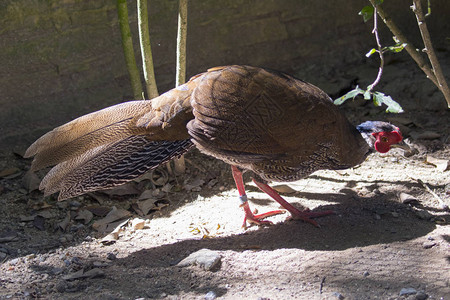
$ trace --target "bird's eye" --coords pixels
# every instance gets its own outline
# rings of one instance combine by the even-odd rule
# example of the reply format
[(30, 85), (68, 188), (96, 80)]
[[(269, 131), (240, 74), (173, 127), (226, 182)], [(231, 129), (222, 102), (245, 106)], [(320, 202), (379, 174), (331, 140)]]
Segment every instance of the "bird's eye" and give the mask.
[(387, 143), (389, 140), (386, 136), (382, 136), (381, 139), (381, 140), (383, 143)]

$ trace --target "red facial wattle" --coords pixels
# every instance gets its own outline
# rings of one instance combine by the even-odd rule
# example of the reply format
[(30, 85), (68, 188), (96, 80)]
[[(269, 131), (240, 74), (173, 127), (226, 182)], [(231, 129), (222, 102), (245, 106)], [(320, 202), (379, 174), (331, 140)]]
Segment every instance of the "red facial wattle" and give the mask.
[(401, 142), (403, 138), (402, 137), (401, 133), (398, 131), (393, 131), (391, 132), (380, 132), (372, 133), (372, 134), (376, 139), (374, 146), (375, 150), (381, 153), (385, 153), (389, 151), (392, 144), (396, 144)]

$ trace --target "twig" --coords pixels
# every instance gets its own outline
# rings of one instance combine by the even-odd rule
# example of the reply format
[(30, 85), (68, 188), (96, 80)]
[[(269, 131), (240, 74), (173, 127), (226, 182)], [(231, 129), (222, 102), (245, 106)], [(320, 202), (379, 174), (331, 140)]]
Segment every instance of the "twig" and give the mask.
[(323, 288), (325, 281), (326, 277), (324, 276), (321, 281), (319, 289), (319, 294), (322, 294)]
[[(177, 47), (176, 60), (177, 58), (176, 67), (176, 87), (185, 83), (186, 71), (186, 46), (187, 24), (187, 0), (179, 0), (178, 24), (177, 41)], [(183, 174), (185, 171), (185, 164), (184, 155), (179, 158), (174, 160), (174, 168), (175, 174)]]
[(450, 107), (450, 90), (447, 84), (438, 60), (432, 45), (431, 39), (425, 20), (420, 0), (413, 0), (413, 4), (412, 9), (416, 16), (419, 28), (425, 48), (424, 50), (428, 56), (430, 62), (434, 73), (436, 77), (437, 81), (437, 86), (443, 94), (447, 102), (449, 109)]
[(187, 24), (187, 0), (179, 0), (178, 26), (177, 39), (177, 47), (176, 60), (177, 58), (176, 67), (176, 87), (185, 83), (186, 65), (186, 46)]
[(148, 19), (147, 0), (137, 0), (138, 20), (139, 38), (140, 42), (141, 52), (145, 82), (146, 82), (147, 96), (151, 99), (156, 97), (159, 95), (158, 92), (155, 79), (154, 70), (150, 40), (149, 34)]
[(380, 64), (377, 76), (374, 82), (368, 86), (367, 91), (371, 92), (375, 86), (379, 83), (383, 72), (384, 64), (384, 57), (379, 37), (378, 33), (377, 20), (377, 8), (375, 5), (374, 10), (374, 17), (373, 15), (374, 21), (374, 27), (372, 31), (372, 32), (375, 36), (376, 41), (378, 49), (377, 51), (379, 55), (380, 60)]
[(392, 20), (384, 11), (381, 7), (375, 3), (375, 0), (369, 0), (372, 5), (377, 8), (377, 12), (383, 21), (390, 30), (398, 39), (401, 43), (406, 44), (405, 49), (419, 67), (433, 83), (437, 86), (439, 86), (436, 77), (432, 71), (430, 67), (416, 49), (413, 44), (410, 43), (406, 37), (400, 30)]
[(448, 210), (449, 208), (447, 204), (433, 191), (429, 188), (427, 184), (426, 184), (420, 179), (416, 179), (416, 181), (422, 185), (435, 199), (437, 199), (441, 206), (444, 210)]
[(126, 65), (129, 73), (131, 86), (132, 87), (133, 95), (135, 99), (143, 99), (143, 90), (139, 71), (136, 62), (133, 45), (131, 32), (129, 24), (127, 4), (127, 0), (117, 0), (117, 7), (119, 24), (121, 32), (122, 42)]

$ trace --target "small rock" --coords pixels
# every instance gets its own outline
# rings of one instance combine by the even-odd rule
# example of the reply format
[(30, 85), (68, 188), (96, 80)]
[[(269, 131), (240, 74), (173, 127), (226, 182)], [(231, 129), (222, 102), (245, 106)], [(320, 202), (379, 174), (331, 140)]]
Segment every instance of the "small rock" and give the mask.
[(400, 296), (404, 296), (416, 294), (418, 292), (413, 288), (402, 288), (399, 294)]
[(62, 293), (66, 291), (68, 285), (67, 284), (65, 281), (60, 281), (56, 284), (55, 288), (57, 292)]
[(436, 242), (430, 241), (425, 241), (422, 245), (424, 249), (429, 249), (435, 246), (436, 244)]
[(207, 270), (212, 271), (217, 270), (220, 266), (221, 259), (221, 255), (215, 251), (207, 249), (202, 249), (191, 254), (176, 265), (182, 267), (192, 265), (198, 265)]
[(398, 218), (399, 216), (400, 215), (396, 212), (391, 212), (391, 214), (394, 218)]
[(214, 291), (210, 291), (205, 295), (204, 299), (207, 300), (213, 300), (217, 298), (217, 296), (215, 292)]
[(370, 275), (371, 274), (367, 271), (366, 270), (363, 274), (364, 277), (366, 277)]
[(0, 261), (3, 261), (7, 256), (7, 254), (3, 252), (0, 252)]
[(378, 214), (374, 214), (374, 219), (376, 220), (380, 220), (381, 218), (382, 217)]
[(424, 210), (416, 210), (415, 213), (420, 219), (427, 220), (431, 219), (432, 215), (428, 212)]
[(419, 291), (419, 293), (418, 291), (415, 297), (416, 300), (425, 300), (429, 297), (428, 294), (427, 294), (424, 292), (423, 291)]
[(107, 257), (107, 259), (112, 261), (117, 259), (116, 255), (113, 253), (108, 253), (106, 259)]
[(342, 300), (346, 298), (341, 294), (338, 292), (334, 292), (332, 295), (336, 298), (340, 300)]

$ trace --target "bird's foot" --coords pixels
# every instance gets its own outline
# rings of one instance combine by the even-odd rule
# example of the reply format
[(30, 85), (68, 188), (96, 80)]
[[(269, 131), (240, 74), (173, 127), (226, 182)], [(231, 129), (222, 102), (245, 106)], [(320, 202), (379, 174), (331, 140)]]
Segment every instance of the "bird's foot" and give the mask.
[(250, 209), (248, 202), (244, 202), (241, 206), (244, 209), (245, 215), (242, 227), (247, 230), (247, 223), (251, 224), (255, 224), (259, 226), (270, 225), (274, 224), (270, 221), (264, 219), (271, 216), (285, 213), (285, 211), (283, 210), (276, 210), (267, 212), (265, 213), (259, 214), (258, 215), (256, 209), (253, 213)]
[(291, 213), (291, 216), (287, 219), (301, 220), (308, 223), (312, 224), (316, 227), (320, 227), (318, 223), (310, 218), (313, 218), (330, 215), (336, 213), (330, 210), (319, 212), (312, 212), (308, 210), (301, 211), (290, 204), (286, 201), (272, 188), (266, 184), (253, 179), (254, 183), (256, 184), (258, 188), (267, 194), (279, 203), (280, 205)]

